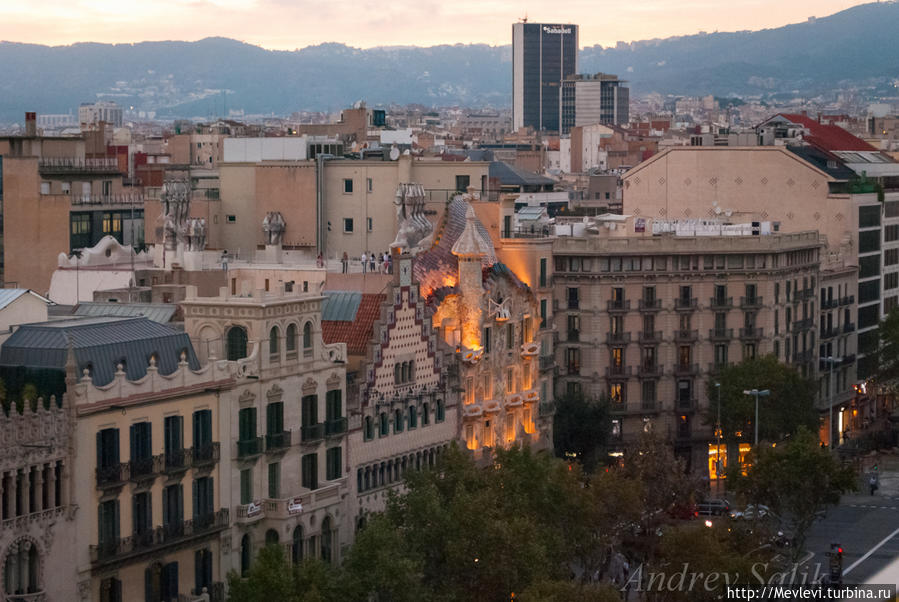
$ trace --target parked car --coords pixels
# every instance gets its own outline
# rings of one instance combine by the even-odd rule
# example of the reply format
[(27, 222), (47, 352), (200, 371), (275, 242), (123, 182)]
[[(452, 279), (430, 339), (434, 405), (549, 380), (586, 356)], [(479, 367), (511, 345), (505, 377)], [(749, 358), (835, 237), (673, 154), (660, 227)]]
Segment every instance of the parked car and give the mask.
[(771, 511), (767, 506), (759, 504), (758, 506), (750, 504), (742, 511), (735, 510), (730, 512), (729, 516), (733, 519), (738, 519), (753, 520), (757, 518), (764, 518), (767, 516), (771, 515)]
[(697, 509), (700, 515), (709, 516), (720, 516), (730, 513), (731, 505), (729, 501), (725, 499), (708, 499), (698, 504)]
[(687, 520), (691, 520), (695, 518), (699, 515), (697, 507), (695, 504), (690, 503), (688, 504), (674, 504), (668, 511), (669, 516), (676, 519)]

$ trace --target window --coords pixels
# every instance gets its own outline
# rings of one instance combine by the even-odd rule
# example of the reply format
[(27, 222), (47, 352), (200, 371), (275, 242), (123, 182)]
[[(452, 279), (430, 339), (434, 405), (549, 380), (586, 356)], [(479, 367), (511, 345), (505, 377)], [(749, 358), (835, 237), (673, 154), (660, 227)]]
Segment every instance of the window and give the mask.
[(328, 448), (326, 452), (326, 480), (335, 480), (341, 478), (342, 474), (341, 457), (343, 448), (339, 447)]
[(317, 454), (313, 453), (304, 455), (301, 460), (302, 476), (302, 486), (307, 489), (314, 490), (318, 488), (318, 465)]
[(195, 560), (194, 564), (195, 570), (195, 591), (198, 593), (202, 592), (203, 588), (206, 588), (208, 592), (212, 592), (212, 572), (213, 556), (208, 547), (195, 551)]
[(466, 191), (470, 184), (470, 175), (456, 175), (455, 177), (456, 191), (462, 192)]
[(183, 511), (183, 486), (180, 484), (173, 484), (164, 488), (162, 497), (163, 507), (163, 527), (167, 534), (174, 535), (178, 535), (182, 533), (184, 520)]
[(569, 309), (578, 309), (579, 305), (579, 292), (578, 288), (571, 287), (567, 289), (567, 301)]
[(332, 536), (331, 519), (327, 515), (323, 520), (321, 526), (321, 558), (326, 563), (332, 563)]
[(353, 218), (343, 218), (343, 233), (352, 233), (354, 230), (354, 222)]
[(247, 357), (247, 332), (245, 328), (238, 326), (233, 326), (228, 330), (227, 337), (227, 360), (234, 361)]
[(184, 461), (183, 444), (183, 417), (179, 416), (169, 416), (164, 418), (164, 448), (165, 466), (172, 467), (182, 466)]
[(506, 349), (513, 349), (515, 344), (514, 337), (514, 326), (511, 322), (506, 325)]
[(388, 417), (386, 412), (381, 412), (379, 416), (379, 436), (382, 437), (389, 435), (389, 422)]
[(98, 506), (98, 543), (100, 548), (105, 551), (112, 553), (116, 550), (120, 539), (119, 522), (119, 503), (118, 499), (101, 502)]
[(130, 446), (131, 476), (143, 475), (152, 473), (153, 468), (152, 464), (151, 429), (151, 423), (146, 421), (131, 425), (130, 430)]
[(256, 408), (244, 408), (239, 411), (239, 442), (245, 442), (253, 440), (257, 438), (256, 419)]
[(394, 433), (399, 433), (403, 431), (404, 424), (404, 420), (403, 413), (401, 409), (396, 409), (394, 412)]
[(540, 315), (541, 319), (540, 328), (546, 328), (547, 310), (547, 299), (540, 299)]
[(348, 178), (343, 180), (343, 185), (344, 193), (348, 194), (353, 193), (353, 180)]
[(435, 417), (436, 422), (440, 422), (444, 421), (445, 417), (445, 406), (443, 400), (437, 400), (436, 419)]
[(408, 406), (408, 428), (411, 429), (417, 428), (417, 408), (414, 406)]
[[(122, 581), (114, 577), (109, 577), (102, 580), (100, 584), (100, 602), (122, 602)], [(11, 569), (9, 565), (10, 561), (14, 559), (13, 555), (8, 556), (6, 574), (17, 574), (18, 569)], [(29, 553), (34, 552), (37, 561), (36, 550), (32, 547)], [(30, 570), (28, 574), (33, 574)], [(38, 591), (36, 588), (34, 591)]]
[(366, 181), (367, 189), (368, 193), (373, 191), (373, 179), (371, 178), (367, 178)]
[(689, 404), (692, 399), (692, 381), (685, 379), (683, 380), (678, 380), (677, 385), (677, 401), (680, 405)]
[(871, 281), (860, 282), (858, 286), (858, 303), (860, 304), (879, 300), (880, 296), (880, 279)]
[(279, 338), (279, 330), (277, 326), (273, 326), (270, 331), (269, 336), (269, 353), (272, 361), (277, 361), (280, 359)]
[(132, 512), (133, 534), (141, 543), (151, 532), (153, 527), (152, 520), (151, 494), (147, 491), (138, 493), (135, 493), (132, 499), (133, 510)]
[(338, 389), (336, 390), (331, 390), (326, 392), (326, 421), (329, 423), (339, 420), (342, 416), (342, 391)]
[(547, 258), (540, 258), (539, 267), (539, 287), (546, 287), (547, 279)]
[[(899, 264), (899, 249), (895, 248), (890, 249), (886, 249), (884, 252), (884, 265), (889, 266)], [(895, 203), (899, 204), (899, 200)]]
[(294, 528), (292, 538), (291, 557), (293, 564), (299, 564), (303, 558), (303, 542), (304, 544), (303, 530), (302, 526), (300, 524)]
[(286, 350), (288, 357), (296, 354), (297, 348), (297, 339), (298, 333), (296, 324), (288, 324), (286, 331), (285, 342)]
[(115, 428), (110, 428), (99, 431), (96, 436), (97, 448), (97, 454), (98, 476), (102, 476), (103, 468), (109, 472), (118, 471), (120, 462), (119, 447), (119, 430)]
[(621, 383), (614, 383), (609, 385), (609, 398), (611, 402), (617, 404), (621, 404), (625, 402), (625, 385)]
[(483, 338), (484, 352), (488, 354), (491, 350), (491, 327), (485, 327), (484, 329)]
[(884, 275), (884, 284), (883, 288), (886, 290), (893, 289), (899, 287), (899, 273), (895, 272), (892, 272)]
[(302, 426), (309, 427), (318, 424), (317, 413), (317, 395), (308, 395), (303, 397), (301, 401), (302, 408)]
[(236, 216), (234, 215), (227, 215), (226, 218), (226, 222), (229, 223), (236, 223)]
[(241, 540), (240, 549), (240, 568), (242, 577), (246, 575), (250, 568), (252, 551), (251, 550), (251, 543), (249, 534), (244, 534)]
[(273, 462), (268, 464), (268, 497), (271, 499), (280, 499), (280, 462)]
[(214, 514), (214, 490), (212, 477), (201, 477), (193, 481), (193, 518), (195, 523), (199, 522), (208, 524), (212, 519)]
[(756, 345), (753, 343), (746, 343), (743, 348), (743, 360), (753, 359), (757, 358), (756, 357)]
[(858, 275), (859, 279), (864, 279), (880, 275), (880, 256), (876, 255), (872, 255), (859, 258), (859, 273)]
[(193, 438), (194, 454), (196, 458), (199, 449), (212, 445), (212, 411), (208, 410), (200, 410), (193, 413)]
[(369, 440), (373, 439), (374, 433), (374, 422), (371, 416), (366, 416), (364, 420), (364, 424), (363, 433), (365, 440)]
[(428, 402), (424, 402), (423, 405), (421, 415), (421, 422), (422, 426), (428, 426), (430, 418), (429, 415), (430, 410), (430, 406)]
[(880, 206), (875, 205), (873, 206), (862, 206), (858, 208), (859, 218), (859, 228), (879, 227), (881, 223), (881, 211)]
[(367, 231), (372, 233), (373, 229), (373, 220), (370, 216), (366, 218), (367, 224)]
[(715, 344), (715, 367), (721, 367), (726, 365), (728, 360), (728, 344)]
[(644, 380), (642, 383), (642, 402), (644, 407), (653, 407), (656, 401), (657, 385), (656, 380)]
[[(863, 254), (879, 251), (881, 247), (881, 234), (879, 230), (859, 232), (859, 242), (858, 253)], [(885, 227), (885, 240), (889, 241), (899, 239), (899, 225), (894, 225)], [(890, 233), (890, 228), (896, 229)]]
[(313, 344), (312, 339), (312, 322), (305, 322), (303, 329), (303, 343), (304, 357), (311, 357)]

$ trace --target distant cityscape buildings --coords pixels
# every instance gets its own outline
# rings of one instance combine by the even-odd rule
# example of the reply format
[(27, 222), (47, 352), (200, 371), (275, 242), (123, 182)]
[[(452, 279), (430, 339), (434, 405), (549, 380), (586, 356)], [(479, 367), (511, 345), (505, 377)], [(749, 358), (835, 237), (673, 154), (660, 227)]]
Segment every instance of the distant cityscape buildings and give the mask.
[(93, 125), (102, 122), (108, 123), (114, 127), (122, 127), (123, 121), (123, 109), (114, 102), (108, 101), (101, 101), (93, 103), (83, 103), (79, 106), (78, 119), (80, 124)]
[(604, 124), (627, 125), (629, 121), (629, 90), (616, 75), (598, 73), (594, 75), (576, 75), (567, 77), (562, 83), (559, 121), (561, 125), (561, 134), (568, 134), (573, 126), (584, 126), (599, 123)]
[(563, 81), (578, 72), (578, 26), (571, 24), (553, 24), (520, 22), (513, 25), (513, 129), (518, 130), (524, 127), (530, 127), (538, 131), (559, 131), (560, 121), (560, 91)]

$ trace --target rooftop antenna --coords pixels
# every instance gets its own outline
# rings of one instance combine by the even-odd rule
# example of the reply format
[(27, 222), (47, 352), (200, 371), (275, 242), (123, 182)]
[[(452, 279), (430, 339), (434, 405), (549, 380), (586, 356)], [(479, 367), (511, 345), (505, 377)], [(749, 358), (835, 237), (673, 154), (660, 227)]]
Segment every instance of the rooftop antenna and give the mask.
[(525, 14), (523, 18), (521, 18), (521, 22), (523, 23), (527, 23), (528, 22), (528, 18), (527, 13), (526, 11)]

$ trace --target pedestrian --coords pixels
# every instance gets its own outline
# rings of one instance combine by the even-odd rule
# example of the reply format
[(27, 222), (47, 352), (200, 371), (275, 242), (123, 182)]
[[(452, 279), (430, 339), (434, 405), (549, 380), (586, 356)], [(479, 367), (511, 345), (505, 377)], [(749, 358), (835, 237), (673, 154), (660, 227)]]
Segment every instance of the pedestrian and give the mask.
[(364, 274), (366, 273), (367, 269), (367, 262), (368, 258), (365, 252), (363, 252), (361, 256), (362, 272)]
[(869, 480), (870, 494), (871, 496), (875, 495), (875, 493), (878, 488), (877, 478), (876, 475), (872, 474)]
[(376, 259), (375, 254), (371, 251), (369, 251), (369, 258), (370, 264), (369, 268), (370, 272), (374, 273), (376, 269)]
[(342, 273), (346, 274), (348, 271), (348, 263), (349, 259), (346, 251), (344, 251), (342, 257), (341, 261), (342, 263)]

